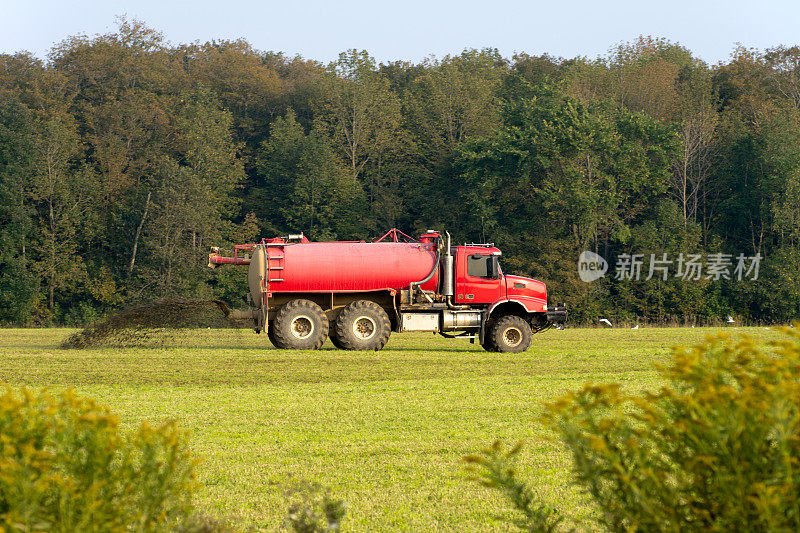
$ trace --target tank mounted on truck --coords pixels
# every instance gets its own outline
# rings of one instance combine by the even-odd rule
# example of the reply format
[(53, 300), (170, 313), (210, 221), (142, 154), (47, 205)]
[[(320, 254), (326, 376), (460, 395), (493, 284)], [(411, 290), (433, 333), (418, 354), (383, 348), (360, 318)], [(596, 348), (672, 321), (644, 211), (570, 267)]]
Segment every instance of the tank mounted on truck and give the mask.
[(264, 240), (257, 244), (235, 245), (233, 256), (222, 256), (215, 247), (209, 255), (209, 268), (225, 264), (248, 265), (249, 310), (226, 310), (228, 318), (252, 320), (256, 332), (266, 331), (272, 343), (278, 348), (318, 349), (329, 336), (335, 347), (353, 350), (380, 350), (393, 332), (419, 331), (438, 333), (446, 337), (476, 340), (488, 351), (521, 352), (529, 348), (532, 334), (567, 319), (564, 305), (548, 307), (545, 284), (537, 280), (504, 274), (499, 265), (500, 250), (492, 244), (470, 244), (451, 246), (449, 232), (443, 236), (432, 229), (415, 239), (393, 228), (376, 242), (353, 241), (311, 242), (302, 234)]

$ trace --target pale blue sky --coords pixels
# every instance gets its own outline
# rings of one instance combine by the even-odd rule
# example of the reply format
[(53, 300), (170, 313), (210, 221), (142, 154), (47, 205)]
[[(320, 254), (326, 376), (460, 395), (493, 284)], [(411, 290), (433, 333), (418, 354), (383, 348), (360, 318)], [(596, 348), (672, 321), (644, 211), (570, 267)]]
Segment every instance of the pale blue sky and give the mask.
[(449, 1), (399, 0), (392, 2), (357, 0), (302, 1), (138, 0), (0, 0), (0, 53), (28, 50), (43, 58), (52, 44), (76, 33), (91, 35), (114, 30), (115, 15), (128, 14), (163, 32), (170, 43), (245, 38), (258, 49), (281, 51), (327, 62), (347, 48), (367, 49), (380, 61), (403, 59), (417, 61), (431, 54), (440, 56), (459, 52), (466, 47), (496, 47), (506, 56), (522, 51), (532, 54), (548, 53), (564, 57), (604, 55), (612, 45), (635, 38), (640, 34), (664, 37), (689, 47), (697, 56), (711, 63), (727, 59), (737, 41), (748, 47), (764, 48), (780, 44), (800, 44), (800, 0), (789, 1), (695, 0), (662, 0), (657, 2), (621, 0), (540, 1), (474, 0)]

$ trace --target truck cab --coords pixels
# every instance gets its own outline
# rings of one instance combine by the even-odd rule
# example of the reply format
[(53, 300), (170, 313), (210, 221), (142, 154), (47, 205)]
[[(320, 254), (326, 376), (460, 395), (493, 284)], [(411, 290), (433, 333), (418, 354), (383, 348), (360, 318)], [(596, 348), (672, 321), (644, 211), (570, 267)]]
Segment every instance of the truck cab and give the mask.
[(498, 304), (507, 301), (517, 301), (529, 312), (546, 312), (547, 295), (544, 283), (524, 277), (504, 274), (499, 263), (501, 251), (493, 246), (464, 245), (455, 248), (456, 266), (456, 299), (456, 303), (469, 305)]
[(454, 270), (455, 284), (454, 304), (465, 308), (483, 310), (478, 336), (483, 347), (491, 351), (523, 351), (528, 347), (531, 334), (544, 328), (554, 322), (563, 322), (567, 312), (561, 307), (555, 307), (548, 313), (546, 288), (544, 283), (533, 279), (504, 273), (500, 265), (501, 251), (492, 244), (464, 244), (450, 249), (455, 260)]

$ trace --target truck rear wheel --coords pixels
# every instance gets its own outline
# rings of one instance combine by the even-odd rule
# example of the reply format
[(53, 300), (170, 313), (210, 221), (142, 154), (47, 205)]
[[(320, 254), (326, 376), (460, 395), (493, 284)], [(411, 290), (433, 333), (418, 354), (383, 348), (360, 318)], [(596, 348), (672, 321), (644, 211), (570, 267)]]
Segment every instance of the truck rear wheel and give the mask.
[(339, 340), (336, 334), (336, 322), (334, 321), (329, 323), (329, 338), (336, 349), (347, 349)]
[(281, 349), (285, 349), (285, 346), (281, 346), (275, 336), (275, 329), (274, 320), (268, 324), (269, 326), (267, 330), (267, 335), (271, 343), (277, 348)]
[(499, 352), (516, 353), (520, 353), (526, 351), (530, 346), (532, 335), (530, 325), (523, 318), (516, 316), (510, 315), (499, 318), (492, 327), (489, 334), (490, 342)]
[(297, 299), (289, 302), (279, 309), (273, 322), (275, 343), (279, 348), (296, 349), (318, 349), (323, 345), (328, 335), (328, 321), (322, 310), (316, 303), (303, 299)]
[(388, 340), (391, 330), (389, 318), (385, 310), (377, 304), (368, 300), (359, 300), (346, 306), (339, 315), (336, 321), (336, 341), (344, 348), (350, 350), (375, 351), (383, 348)]

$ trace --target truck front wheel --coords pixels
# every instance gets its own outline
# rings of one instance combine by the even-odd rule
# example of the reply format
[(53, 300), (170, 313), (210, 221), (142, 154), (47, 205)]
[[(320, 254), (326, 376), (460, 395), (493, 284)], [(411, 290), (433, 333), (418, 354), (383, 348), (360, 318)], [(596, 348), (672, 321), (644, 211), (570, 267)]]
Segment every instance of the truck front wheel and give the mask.
[(491, 343), (499, 352), (516, 353), (520, 353), (526, 351), (530, 346), (532, 335), (530, 325), (523, 318), (516, 316), (510, 315), (499, 318), (493, 325), (489, 334)]
[(318, 349), (323, 345), (328, 335), (328, 321), (322, 310), (316, 303), (303, 299), (297, 299), (289, 302), (279, 309), (273, 322), (274, 328), (275, 345), (281, 348), (296, 349)]
[(359, 300), (346, 306), (339, 315), (336, 321), (336, 331), (335, 336), (338, 343), (344, 348), (350, 350), (373, 351), (382, 349), (388, 340), (391, 330), (390, 320), (385, 310), (377, 304), (368, 300)]
[(485, 325), (483, 340), (481, 344), (485, 351), (492, 352), (497, 352), (498, 350), (497, 346), (494, 344), (493, 335), (493, 329), (495, 322), (493, 319), (489, 319)]

